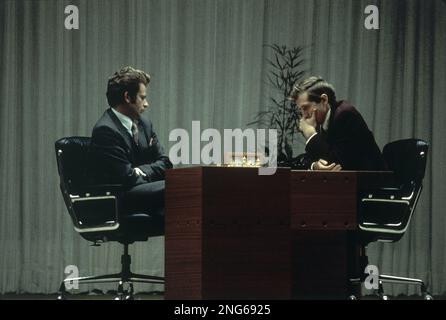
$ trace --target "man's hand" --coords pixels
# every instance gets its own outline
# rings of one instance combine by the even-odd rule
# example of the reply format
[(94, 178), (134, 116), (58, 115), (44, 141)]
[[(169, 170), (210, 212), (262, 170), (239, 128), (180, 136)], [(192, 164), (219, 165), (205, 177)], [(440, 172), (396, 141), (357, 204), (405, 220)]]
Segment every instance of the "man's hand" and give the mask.
[(320, 161), (314, 162), (312, 166), (313, 170), (328, 171), (341, 171), (342, 169), (341, 165), (334, 163), (333, 163), (329, 165), (327, 161), (322, 159), (318, 160)]
[(136, 175), (139, 176), (145, 176), (143, 177), (147, 176), (142, 170), (138, 168), (135, 168), (133, 169)]
[(311, 115), (311, 117), (307, 118), (301, 118), (299, 122), (299, 129), (302, 133), (306, 140), (308, 140), (315, 132), (316, 134), (316, 113), (314, 110)]

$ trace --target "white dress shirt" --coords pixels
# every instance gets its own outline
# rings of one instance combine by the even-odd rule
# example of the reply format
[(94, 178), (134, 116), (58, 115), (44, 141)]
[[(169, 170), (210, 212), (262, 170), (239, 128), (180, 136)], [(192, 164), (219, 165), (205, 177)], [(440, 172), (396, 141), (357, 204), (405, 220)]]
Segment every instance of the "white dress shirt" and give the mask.
[(111, 108), (112, 110), (118, 118), (125, 128), (126, 128), (130, 135), (131, 136), (133, 137), (132, 130), (132, 126), (133, 122), (132, 119), (125, 115), (117, 111), (113, 108)]

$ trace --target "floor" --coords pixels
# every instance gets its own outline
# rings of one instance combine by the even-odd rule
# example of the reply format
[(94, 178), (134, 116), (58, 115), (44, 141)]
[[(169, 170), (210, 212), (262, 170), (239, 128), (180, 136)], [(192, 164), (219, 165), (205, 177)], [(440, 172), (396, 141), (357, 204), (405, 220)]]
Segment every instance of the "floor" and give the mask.
[[(43, 294), (6, 294), (4, 295), (0, 295), (0, 300), (57, 300), (57, 294), (51, 294), (47, 295)], [(97, 292), (93, 292), (91, 293), (84, 293), (68, 295), (67, 298), (69, 300), (112, 300), (115, 298), (116, 294), (112, 292), (103, 293)], [(164, 292), (152, 292), (150, 293), (141, 293), (135, 294), (135, 300), (164, 300)], [(421, 296), (398, 296), (394, 297), (390, 296), (390, 300), (422, 300)], [(365, 296), (362, 300), (380, 300), (375, 296)], [(446, 300), (446, 296), (434, 296), (434, 300)]]
[[(57, 300), (58, 294), (6, 294), (4, 295), (0, 295), (0, 300)], [(68, 300), (112, 300), (116, 297), (116, 293), (110, 292), (105, 293), (95, 292), (90, 293), (70, 294), (66, 295)], [(135, 294), (135, 300), (164, 300), (164, 293), (160, 292), (154, 292), (152, 293), (141, 293)]]

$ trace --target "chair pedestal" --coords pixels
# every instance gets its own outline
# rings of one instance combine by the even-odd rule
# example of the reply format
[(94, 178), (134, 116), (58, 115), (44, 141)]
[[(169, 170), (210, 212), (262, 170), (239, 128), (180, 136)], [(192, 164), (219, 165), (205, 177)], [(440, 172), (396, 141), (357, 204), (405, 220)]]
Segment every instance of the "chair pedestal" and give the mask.
[[(415, 285), (420, 286), (421, 294), (424, 300), (433, 300), (433, 298), (427, 290), (426, 286), (421, 279), (402, 277), (380, 274), (378, 276), (378, 289), (374, 291), (380, 299), (385, 300), (389, 300), (389, 296), (384, 293), (383, 284), (386, 283), (398, 284)], [(357, 284), (362, 284), (366, 279), (366, 275), (367, 274), (363, 273), (369, 262), (368, 258), (365, 253), (365, 247), (361, 251), (361, 255), (360, 259), (361, 263), (361, 275), (357, 278), (349, 280), (352, 285)], [(353, 292), (349, 299), (356, 300), (357, 296)]]
[[(145, 275), (133, 273), (130, 268), (131, 264), (131, 257), (128, 253), (128, 248), (129, 244), (124, 244), (124, 252), (121, 257), (121, 261), (122, 267), (119, 273), (96, 276), (82, 277), (64, 279), (61, 284), (59, 290), (58, 300), (62, 300), (66, 299), (66, 283), (75, 282), (79, 284), (98, 283), (105, 283), (118, 282), (118, 294), (115, 300), (133, 300), (133, 283), (147, 283), (164, 284), (164, 277)], [(124, 283), (129, 285), (129, 290), (124, 290)]]

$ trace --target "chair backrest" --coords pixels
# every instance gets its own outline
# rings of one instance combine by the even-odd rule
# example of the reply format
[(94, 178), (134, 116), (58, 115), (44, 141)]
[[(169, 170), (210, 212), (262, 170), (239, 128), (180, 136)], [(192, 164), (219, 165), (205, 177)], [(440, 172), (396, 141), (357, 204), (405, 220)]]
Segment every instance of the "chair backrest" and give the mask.
[(78, 194), (82, 185), (88, 183), (90, 175), (89, 174), (91, 164), (89, 151), (91, 138), (87, 137), (66, 137), (58, 140), (55, 144), (57, 162), (59, 175), (61, 179), (61, 188), (63, 188), (70, 194)]
[(412, 183), (418, 186), (421, 186), (425, 173), (427, 159), (428, 143), (419, 139), (406, 139), (392, 142), (386, 145), (383, 150), (383, 156), (390, 170), (394, 172), (396, 179), (403, 185), (409, 185)]
[[(98, 177), (95, 172), (95, 159), (90, 151), (91, 137), (65, 137), (55, 142), (56, 157), (60, 179), (60, 186), (66, 206), (70, 215), (76, 231), (80, 233), (82, 237), (89, 241), (117, 241), (128, 244), (137, 241), (146, 241), (149, 235), (154, 236), (162, 235), (164, 231), (164, 222), (158, 219), (152, 219), (146, 212), (128, 212), (120, 219), (118, 204), (118, 198), (122, 190), (122, 186), (114, 184), (97, 184)], [(142, 221), (144, 229), (134, 228), (137, 223), (127, 224), (129, 220), (136, 221)], [(152, 224), (147, 225), (148, 218)], [(120, 220), (124, 221), (122, 229)]]
[(375, 190), (369, 190), (361, 200), (360, 205), (359, 228), (367, 232), (364, 242), (379, 241), (398, 241), (404, 234), (408, 227), (422, 190), (422, 183), (425, 173), (428, 149), (428, 145), (425, 141), (418, 139), (406, 139), (392, 142), (386, 145), (383, 150), (383, 156), (390, 170), (394, 172), (398, 186), (383, 186)]
[(117, 215), (117, 203), (115, 195), (92, 196), (83, 189), (92, 184), (92, 158), (90, 155), (90, 137), (67, 137), (58, 140), (55, 144), (56, 156), (60, 181), (60, 187), (66, 206), (71, 217), (76, 231), (83, 233), (88, 232), (104, 231), (115, 230), (119, 225)]

